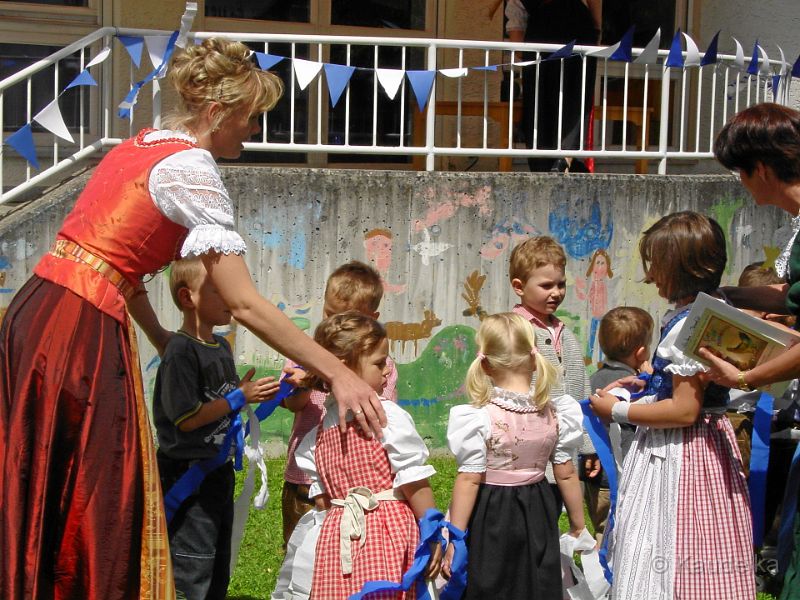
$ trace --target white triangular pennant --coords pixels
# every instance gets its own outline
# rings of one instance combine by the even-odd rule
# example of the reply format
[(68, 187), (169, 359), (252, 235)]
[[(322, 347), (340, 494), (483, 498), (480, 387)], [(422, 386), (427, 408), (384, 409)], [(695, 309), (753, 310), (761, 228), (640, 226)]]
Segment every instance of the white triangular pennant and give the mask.
[(37, 114), (32, 119), (57, 136), (71, 143), (75, 143), (66, 126), (58, 104), (58, 99), (56, 98)]
[(657, 62), (661, 31), (659, 27), (658, 29), (653, 37), (648, 43), (641, 53), (633, 62), (637, 64), (653, 64)]
[(197, 2), (186, 2), (185, 11), (182, 17), (178, 37), (175, 43), (175, 46), (181, 48), (185, 48), (187, 39), (197, 12)]
[(293, 61), (294, 69), (297, 82), (301, 90), (304, 90), (314, 79), (322, 69), (323, 63), (294, 58)]
[(777, 46), (781, 57), (781, 63), (780, 74), (782, 77), (785, 76), (788, 71), (789, 66), (786, 60), (785, 61), (785, 56), (784, 52), (780, 46)]
[(514, 66), (518, 66), (522, 67), (534, 65), (541, 61), (533, 60), (529, 60), (531, 61), (514, 62), (510, 63)]
[(695, 66), (699, 66), (701, 61), (699, 49), (693, 39), (686, 33), (682, 32), (683, 35), (686, 41), (686, 57), (684, 63), (684, 67)]
[(610, 58), (619, 48), (622, 42), (620, 41), (611, 46), (594, 51), (586, 53), (587, 56), (595, 57), (600, 58)]
[(399, 89), (405, 74), (404, 70), (400, 69), (393, 69), (379, 68), (375, 70), (379, 82), (390, 99), (394, 99)]
[(450, 68), (448, 69), (440, 69), (439, 72), (444, 76), (450, 78), (459, 78), (467, 76), (468, 72), (468, 68)]
[(733, 41), (735, 42), (736, 48), (736, 53), (734, 62), (734, 66), (741, 70), (744, 70), (744, 53), (743, 49), (741, 45), (737, 39), (732, 37)]
[(169, 36), (158, 35), (156, 36), (144, 36), (149, 57), (153, 67), (157, 68), (161, 65), (169, 40)]
[(111, 49), (109, 46), (106, 46), (87, 64), (85, 68), (88, 68), (101, 63), (110, 55)]
[(772, 74), (768, 56), (766, 52), (761, 45), (758, 45), (759, 52), (761, 56), (761, 60), (759, 68), (759, 74), (763, 76), (769, 76)]

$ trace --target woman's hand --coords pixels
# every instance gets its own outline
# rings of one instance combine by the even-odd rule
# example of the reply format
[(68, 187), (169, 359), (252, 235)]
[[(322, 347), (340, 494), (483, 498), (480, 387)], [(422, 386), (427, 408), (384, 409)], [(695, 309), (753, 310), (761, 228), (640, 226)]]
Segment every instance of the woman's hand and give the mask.
[(441, 569), (442, 575), (445, 579), (449, 580), (452, 575), (452, 562), (454, 554), (454, 544), (448, 544), (444, 557), (442, 561)]
[(710, 381), (729, 388), (738, 388), (740, 384), (738, 380), (739, 369), (721, 358), (715, 355), (706, 348), (699, 348), (698, 353), (707, 363), (708, 370), (702, 378), (703, 380)]
[(616, 403), (620, 401), (617, 397), (604, 390), (597, 390), (594, 394), (589, 396), (591, 407), (594, 413), (600, 418), (607, 422), (611, 422), (611, 414), (612, 408)]
[(631, 375), (617, 380), (604, 387), (602, 391), (607, 392), (615, 388), (623, 388), (627, 390), (632, 394), (641, 392), (646, 387), (646, 382), (635, 375)]
[(382, 429), (387, 425), (386, 416), (376, 392), (352, 371), (342, 365), (342, 369), (330, 382), (332, 392), (337, 401), (340, 430), (344, 432), (347, 426), (346, 416), (348, 411), (352, 412), (359, 426), (367, 435), (382, 438)]

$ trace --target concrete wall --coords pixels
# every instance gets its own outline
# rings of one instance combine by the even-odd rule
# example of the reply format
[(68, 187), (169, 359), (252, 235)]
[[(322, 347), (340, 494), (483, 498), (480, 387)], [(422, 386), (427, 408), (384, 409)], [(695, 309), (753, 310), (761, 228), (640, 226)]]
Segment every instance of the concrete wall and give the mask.
[[(663, 215), (677, 210), (694, 209), (716, 217), (727, 234), (729, 243), (729, 270), (723, 282), (732, 283), (746, 263), (774, 256), (789, 236), (788, 217), (774, 209), (755, 209), (748, 195), (731, 176), (713, 177), (562, 176), (525, 174), (464, 174), (253, 168), (224, 168), (225, 182), (238, 205), (238, 227), (248, 244), (247, 262), (260, 291), (284, 310), (302, 328), (310, 332), (320, 319), (322, 294), (326, 276), (335, 266), (352, 259), (374, 262), (384, 276), (387, 288), (380, 319), (421, 326), (400, 327), (411, 339), (416, 329), (419, 339), (392, 341), (392, 353), (400, 367), (399, 395), (434, 446), (443, 446), (448, 407), (464, 401), (462, 385), (466, 368), (475, 355), (473, 335), (479, 323), (473, 308), (494, 312), (510, 309), (514, 302), (506, 274), (511, 246), (528, 235), (548, 234), (560, 239), (568, 253), (568, 293), (559, 315), (587, 346), (593, 308), (585, 293), (593, 278), (587, 272), (593, 251), (606, 248), (611, 258), (611, 274), (607, 281), (607, 306), (627, 304), (645, 307), (657, 321), (667, 308), (653, 287), (644, 285), (636, 246), (641, 231)], [(79, 180), (0, 222), (0, 265), (5, 278), (0, 295), (3, 308), (27, 278), (36, 260), (48, 247), (83, 182)], [(234, 329), (236, 363), (275, 372), (283, 360), (243, 328)], [(167, 294), (165, 274), (157, 274), (148, 285), (153, 303), (165, 325), (175, 328), (179, 317)], [(277, 443), (288, 434), (292, 417), (281, 410), (264, 424), (265, 433)], [(152, 349), (143, 342), (141, 361), (147, 390), (151, 390), (159, 361)], [(584, 352), (592, 370), (599, 357), (596, 346)], [(475, 297), (471, 306), (464, 297)]]

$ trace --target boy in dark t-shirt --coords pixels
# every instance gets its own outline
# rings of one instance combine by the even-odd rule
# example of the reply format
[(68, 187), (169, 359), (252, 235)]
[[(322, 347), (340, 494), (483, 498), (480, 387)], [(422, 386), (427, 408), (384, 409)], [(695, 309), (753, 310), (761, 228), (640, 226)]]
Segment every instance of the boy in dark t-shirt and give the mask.
[[(157, 456), (163, 493), (167, 494), (172, 487), (193, 464), (217, 455), (234, 416), (246, 403), (262, 402), (275, 394), (279, 386), (272, 376), (252, 381), (253, 369), (239, 382), (230, 346), (224, 338), (213, 334), (213, 327), (228, 324), (232, 316), (230, 312), (208, 277), (202, 261), (196, 258), (174, 262), (170, 277), (170, 288), (174, 301), (184, 315), (180, 330), (168, 342), (156, 377), (153, 410), (159, 445)], [(229, 581), (234, 480), (232, 465), (229, 460), (206, 476), (199, 488), (182, 503), (168, 526), (170, 545), (176, 588), (189, 599), (224, 599)]]

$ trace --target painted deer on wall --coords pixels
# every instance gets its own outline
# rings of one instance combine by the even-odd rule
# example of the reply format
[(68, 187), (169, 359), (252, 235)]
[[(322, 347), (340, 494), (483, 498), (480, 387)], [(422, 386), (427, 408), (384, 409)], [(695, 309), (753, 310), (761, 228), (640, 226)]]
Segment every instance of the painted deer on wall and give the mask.
[(406, 323), (394, 321), (385, 323), (385, 328), (391, 344), (392, 353), (395, 348), (395, 342), (401, 341), (401, 352), (403, 352), (407, 341), (414, 341), (414, 352), (416, 356), (418, 345), (418, 340), (430, 337), (433, 328), (441, 325), (441, 320), (437, 318), (433, 311), (425, 309), (424, 312), (424, 319), (420, 322), (416, 323)]

